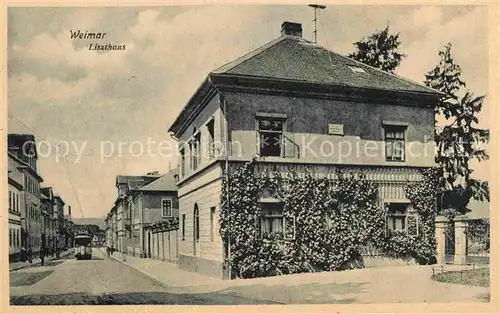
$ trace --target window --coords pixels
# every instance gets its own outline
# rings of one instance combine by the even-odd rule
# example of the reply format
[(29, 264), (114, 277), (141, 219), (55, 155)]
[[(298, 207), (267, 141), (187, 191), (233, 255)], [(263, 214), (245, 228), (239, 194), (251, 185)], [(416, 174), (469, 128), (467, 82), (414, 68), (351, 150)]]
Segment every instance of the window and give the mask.
[(12, 233), (12, 229), (9, 228), (9, 246), (12, 247), (13, 245), (12, 240), (13, 236)]
[(194, 134), (194, 138), (190, 144), (191, 152), (191, 160), (192, 170), (196, 170), (198, 167), (200, 159), (200, 151), (199, 153), (201, 138), (201, 134), (199, 133), (195, 135)]
[(213, 242), (214, 240), (214, 235), (215, 231), (214, 229), (215, 225), (214, 221), (215, 217), (215, 207), (211, 207), (210, 210), (210, 241)]
[(169, 199), (166, 199), (162, 200), (162, 215), (165, 217), (171, 217), (172, 215), (172, 201)]
[(356, 66), (348, 66), (351, 70), (352, 72), (357, 73), (366, 73), (366, 72), (363, 68)]
[(384, 126), (385, 134), (385, 152), (387, 161), (404, 161), (405, 157), (405, 132), (406, 126)]
[(199, 221), (199, 211), (198, 206), (199, 205), (195, 204), (193, 212), (193, 226), (194, 224), (193, 233), (194, 233), (193, 235), (195, 240), (198, 241), (200, 237), (200, 233), (199, 226), (200, 226)]
[(207, 125), (208, 141), (207, 145), (208, 149), (208, 155), (209, 159), (213, 158), (215, 156), (214, 137), (215, 137), (214, 132), (214, 127), (215, 123), (213, 118), (212, 120), (209, 121)]
[(394, 231), (402, 231), (406, 232), (406, 224), (407, 212), (408, 204), (404, 203), (390, 203), (386, 204), (387, 210), (387, 227), (390, 234)]
[(281, 156), (282, 154), (283, 139), (284, 119), (271, 118), (267, 118), (259, 117), (258, 122), (259, 143), (260, 149), (260, 156)]
[(260, 220), (260, 235), (263, 236), (264, 234), (275, 233), (283, 233), (283, 205), (280, 203), (261, 203), (262, 209), (262, 214)]
[(12, 193), (13, 192), (9, 191), (9, 210), (12, 210)]
[(185, 239), (185, 227), (186, 217), (184, 213), (182, 216), (182, 241), (186, 240)]
[(20, 231), (18, 228), (16, 231), (16, 246), (20, 246)]
[(180, 155), (181, 159), (180, 164), (181, 162), (181, 176), (184, 176), (186, 172), (185, 165), (186, 162), (185, 157), (185, 150), (184, 148), (180, 150)]

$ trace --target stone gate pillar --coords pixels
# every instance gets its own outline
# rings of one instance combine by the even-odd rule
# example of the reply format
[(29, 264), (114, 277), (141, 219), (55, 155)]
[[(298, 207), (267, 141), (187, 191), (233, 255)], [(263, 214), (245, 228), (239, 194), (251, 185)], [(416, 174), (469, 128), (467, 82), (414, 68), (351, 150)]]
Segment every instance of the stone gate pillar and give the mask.
[(446, 237), (445, 232), (446, 230), (447, 218), (442, 216), (437, 216), (435, 220), (436, 238), (437, 247), (436, 250), (436, 256), (437, 264), (441, 265), (445, 264), (446, 244)]
[(459, 216), (454, 218), (455, 224), (455, 247), (454, 264), (466, 264), (467, 250), (467, 234), (466, 234), (468, 223), (468, 218), (464, 216)]

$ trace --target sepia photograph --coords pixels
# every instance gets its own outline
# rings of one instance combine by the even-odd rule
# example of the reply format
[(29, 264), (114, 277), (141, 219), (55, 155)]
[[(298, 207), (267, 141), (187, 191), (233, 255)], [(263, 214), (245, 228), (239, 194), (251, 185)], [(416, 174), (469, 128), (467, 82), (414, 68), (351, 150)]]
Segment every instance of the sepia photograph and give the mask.
[(499, 12), (492, 4), (415, 5), (304, 3), (289, 5), (238, 4), (99, 6), (15, 6), (6, 6), (6, 54), (5, 163), (8, 187), (8, 213), (4, 210), (5, 259), (3, 270), (8, 286), (3, 298), (13, 312), (17, 306), (78, 305), (128, 305), (196, 305), (261, 305), (478, 304), (491, 305), (495, 264), (490, 251), (490, 198), (495, 177), (490, 139), (495, 103), (492, 86), (492, 45), (496, 45), (491, 29)]

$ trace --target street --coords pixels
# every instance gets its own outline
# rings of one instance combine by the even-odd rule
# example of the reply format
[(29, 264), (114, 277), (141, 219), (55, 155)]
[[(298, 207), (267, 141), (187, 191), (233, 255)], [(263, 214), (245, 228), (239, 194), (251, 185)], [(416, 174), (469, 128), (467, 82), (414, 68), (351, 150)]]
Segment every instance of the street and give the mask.
[[(71, 254), (59, 260), (47, 262), (45, 266), (32, 267), (10, 272), (10, 295), (11, 305), (83, 305), (150, 304), (195, 305), (208, 304), (258, 304), (263, 302), (258, 300), (244, 298), (223, 293), (177, 294), (167, 292), (167, 288), (134, 269), (117, 261), (108, 258), (98, 249), (93, 249), (92, 260), (83, 260), (77, 261)], [(264, 302), (268, 304), (272, 302)]]
[[(313, 304), (352, 303), (463, 302), (489, 302), (489, 287), (479, 287), (442, 283), (431, 280), (432, 271), (430, 267), (422, 266), (411, 266), (362, 269), (338, 272), (307, 273), (284, 276), (226, 281), (202, 276), (181, 270), (174, 264), (128, 256), (126, 264), (108, 257), (99, 249), (94, 249), (92, 259), (76, 261), (71, 254), (58, 260), (50, 261), (44, 266), (34, 266), (10, 272), (11, 305), (105, 305), (138, 304), (201, 305)], [(448, 270), (453, 270), (451, 265)]]

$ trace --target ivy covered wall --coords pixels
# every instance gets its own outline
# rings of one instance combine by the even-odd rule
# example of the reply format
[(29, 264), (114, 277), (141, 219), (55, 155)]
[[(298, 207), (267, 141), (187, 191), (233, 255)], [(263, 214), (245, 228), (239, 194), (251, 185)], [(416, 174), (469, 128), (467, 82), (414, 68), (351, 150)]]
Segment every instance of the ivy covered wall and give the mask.
[[(408, 259), (413, 258), (421, 264), (434, 263), (436, 249), (434, 223), (436, 208), (435, 177), (433, 168), (423, 171), (423, 181), (406, 185), (405, 191), (413, 206), (411, 212), (407, 213), (407, 232), (388, 232), (386, 225), (386, 209), (381, 206), (377, 184), (365, 179), (362, 173), (344, 173), (337, 171), (335, 180), (319, 178), (311, 171), (299, 175), (292, 170), (285, 174), (276, 172), (268, 173), (256, 173), (253, 160), (237, 168), (229, 177), (229, 182), (224, 178), (222, 187), (220, 221), (220, 233), (225, 243), (230, 243), (230, 264), (232, 277), (247, 278), (315, 271), (329, 271), (362, 266), (362, 250), (367, 247), (371, 247), (387, 256)], [(263, 199), (272, 199), (282, 205), (283, 213), (283, 230), (279, 232), (265, 233), (261, 234), (260, 229), (261, 218), (263, 214), (261, 203)]]

